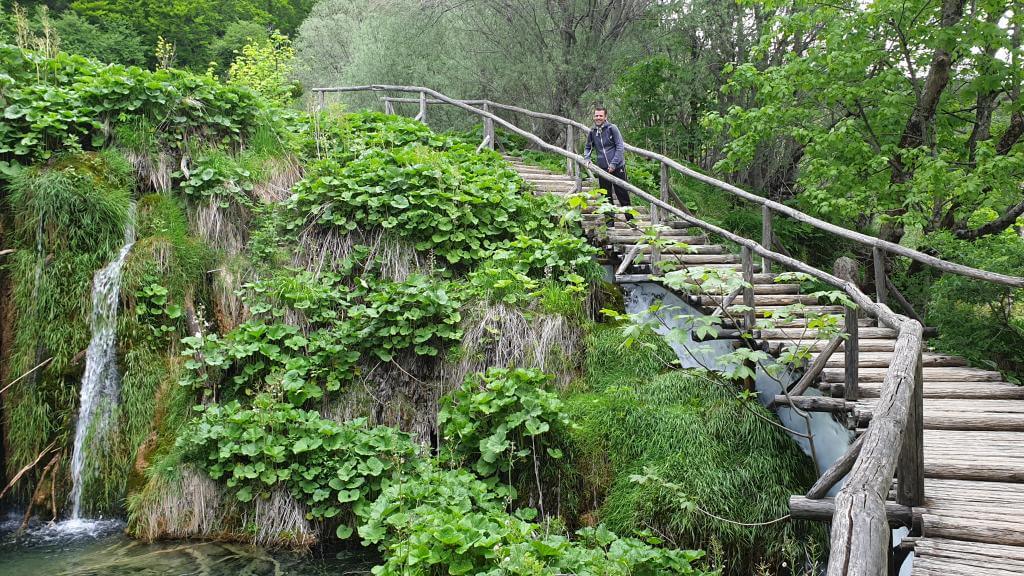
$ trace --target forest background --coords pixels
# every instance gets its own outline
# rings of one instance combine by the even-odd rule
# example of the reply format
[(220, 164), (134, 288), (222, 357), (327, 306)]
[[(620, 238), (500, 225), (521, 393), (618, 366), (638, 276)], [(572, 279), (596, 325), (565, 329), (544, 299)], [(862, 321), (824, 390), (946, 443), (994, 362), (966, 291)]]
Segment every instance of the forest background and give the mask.
[[(430, 86), (453, 96), (491, 99), (585, 120), (593, 104), (604, 103), (630, 142), (665, 153), (750, 190), (828, 220), (973, 266), (1018, 275), (1024, 266), (1021, 216), (1024, 212), (1024, 100), (1024, 12), (1010, 0), (883, 0), (839, 3), (711, 0), (519, 0), (282, 0), (168, 1), (81, 0), (6, 4), (0, 22), (0, 41), (14, 42), (20, 33), (49, 44), (42, 50), (64, 50), (108, 61), (154, 68), (174, 65), (226, 78), (245, 74), (285, 76), (293, 85), (286, 98), (316, 85), (382, 83)], [(961, 278), (941, 278), (908, 263), (892, 262), (891, 276), (929, 324), (940, 329), (932, 344), (1019, 379), (1024, 371), (1024, 318), (1017, 293)], [(679, 180), (672, 186), (700, 216), (752, 237), (760, 230), (760, 213), (710, 189)], [(845, 254), (867, 263), (871, 255), (823, 237), (796, 223), (783, 221), (776, 231), (785, 248), (823, 267)], [(31, 30), (19, 30), (15, 10), (25, 13)], [(863, 285), (872, 290), (870, 266), (864, 265)], [(250, 68), (231, 66), (240, 56), (249, 58)]]

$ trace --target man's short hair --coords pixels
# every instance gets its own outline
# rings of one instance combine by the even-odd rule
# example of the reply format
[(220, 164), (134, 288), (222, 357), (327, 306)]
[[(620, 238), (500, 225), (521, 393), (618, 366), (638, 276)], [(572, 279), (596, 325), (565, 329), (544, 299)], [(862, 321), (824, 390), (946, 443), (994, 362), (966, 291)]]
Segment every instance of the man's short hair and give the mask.
[(602, 105), (599, 105), (594, 107), (594, 112), (600, 111), (604, 112), (607, 117), (608, 112), (607, 108)]

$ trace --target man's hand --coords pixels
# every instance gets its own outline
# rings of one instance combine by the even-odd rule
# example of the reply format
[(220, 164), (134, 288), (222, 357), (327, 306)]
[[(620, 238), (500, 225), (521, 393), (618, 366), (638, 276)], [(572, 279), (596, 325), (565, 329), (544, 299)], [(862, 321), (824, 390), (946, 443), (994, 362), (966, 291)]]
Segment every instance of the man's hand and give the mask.
[(608, 167), (607, 171), (610, 173), (615, 171), (616, 170), (616, 166), (614, 164), (610, 164)]

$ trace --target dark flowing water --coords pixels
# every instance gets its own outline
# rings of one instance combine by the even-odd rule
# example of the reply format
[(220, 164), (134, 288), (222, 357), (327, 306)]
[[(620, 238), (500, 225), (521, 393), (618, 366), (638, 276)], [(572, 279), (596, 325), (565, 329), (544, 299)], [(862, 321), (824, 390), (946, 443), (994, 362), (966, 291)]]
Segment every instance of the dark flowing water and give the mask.
[(15, 533), (21, 519), (9, 518), (0, 524), (0, 576), (11, 576), (320, 576), (368, 573), (374, 562), (364, 554), (347, 552), (313, 553), (305, 555), (283, 552), (269, 552), (258, 547), (239, 544), (206, 542), (169, 542), (146, 544), (126, 537), (123, 533), (123, 523), (115, 520), (74, 520), (51, 525), (43, 524), (31, 527), (23, 533)]

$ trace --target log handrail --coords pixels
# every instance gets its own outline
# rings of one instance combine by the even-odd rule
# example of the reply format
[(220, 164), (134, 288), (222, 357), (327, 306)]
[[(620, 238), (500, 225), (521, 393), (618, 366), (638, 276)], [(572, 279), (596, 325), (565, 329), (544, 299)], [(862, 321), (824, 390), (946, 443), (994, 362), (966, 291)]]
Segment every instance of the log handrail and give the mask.
[[(390, 85), (367, 85), (335, 88), (317, 88), (314, 93), (361, 91), (419, 93), (422, 99), (428, 96), (489, 120), (523, 137), (541, 149), (567, 158), (623, 188), (683, 221), (741, 246), (750, 255), (756, 254), (791, 269), (803, 272), (844, 291), (856, 305), (883, 324), (898, 331), (894, 355), (883, 381), (881, 396), (861, 443), (860, 453), (853, 464), (844, 486), (834, 500), (828, 575), (874, 576), (885, 573), (889, 552), (889, 531), (886, 513), (886, 501), (900, 455), (916, 442), (919, 451), (921, 427), (917, 425), (915, 437), (904, 439), (913, 405), (920, 396), (919, 366), (923, 341), (923, 327), (919, 322), (894, 312), (883, 303), (875, 303), (851, 281), (843, 279), (705, 221), (611, 174), (574, 152), (552, 144), (489, 111), (482, 110), (428, 88)], [(799, 220), (816, 222), (825, 230), (836, 230), (839, 235), (928, 263), (934, 261), (942, 264), (941, 269), (1015, 286), (1024, 286), (1024, 279), (995, 274), (945, 262), (906, 248), (820, 221), (790, 208), (695, 172), (663, 156), (649, 153), (677, 170), (760, 203), (786, 215), (796, 214)], [(526, 112), (530, 111), (487, 101), (489, 107)], [(530, 113), (536, 117), (566, 120), (556, 116)], [(914, 505), (912, 496), (904, 504)]]
[[(858, 232), (821, 220), (781, 203), (757, 195), (688, 167), (662, 154), (627, 144), (625, 150), (651, 160), (656, 160), (689, 177), (760, 205), (773, 212), (779, 213), (819, 229), (870, 247), (875, 251), (876, 262), (887, 253), (903, 256), (946, 272), (1024, 289), (1024, 278), (987, 271), (947, 261), (892, 242)], [(504, 110), (573, 126), (581, 130), (590, 130), (589, 126), (577, 121), (557, 115), (532, 111), (521, 107), (498, 103), (488, 100), (457, 100), (463, 103), (485, 103), (491, 108)], [(330, 88), (319, 88), (312, 91), (334, 92), (355, 90)], [(451, 104), (454, 100), (437, 98), (429, 102)], [(401, 99), (391, 98), (390, 101), (402, 101), (419, 102), (419, 99)], [(369, 91), (372, 86), (350, 87)]]

